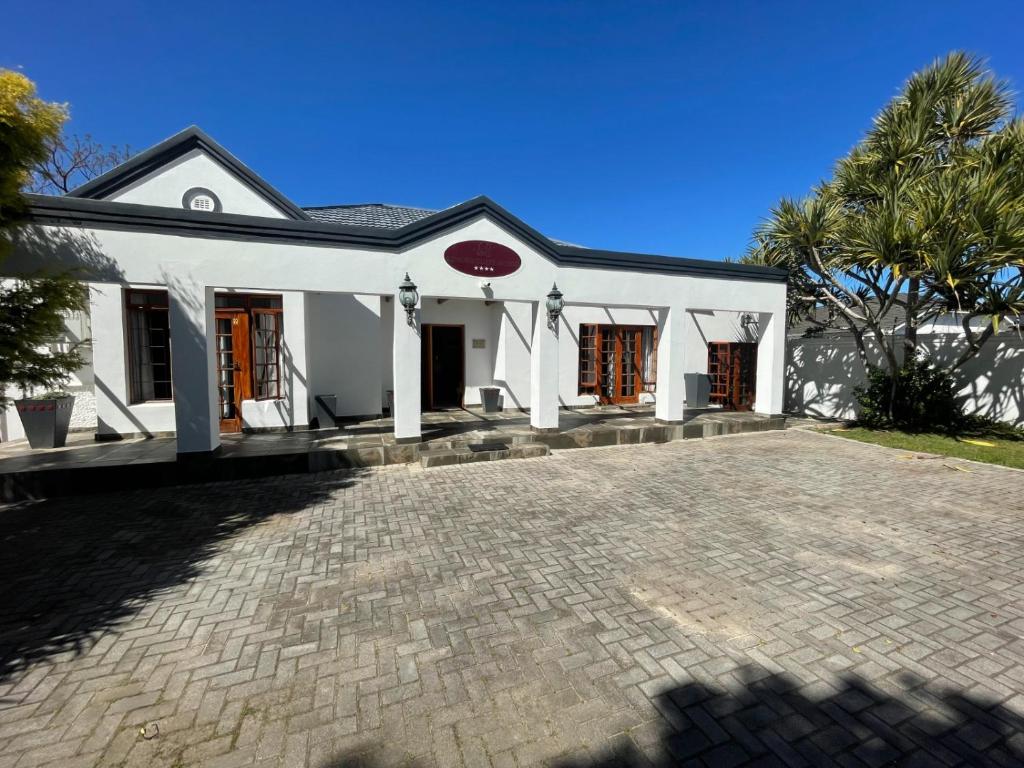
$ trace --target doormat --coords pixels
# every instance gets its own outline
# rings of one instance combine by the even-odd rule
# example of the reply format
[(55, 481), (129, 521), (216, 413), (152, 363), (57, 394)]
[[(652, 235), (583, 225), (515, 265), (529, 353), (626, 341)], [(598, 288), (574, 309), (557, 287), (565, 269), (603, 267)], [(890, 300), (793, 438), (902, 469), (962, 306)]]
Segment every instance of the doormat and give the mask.
[(471, 451), (476, 452), (495, 451), (508, 450), (509, 448), (508, 444), (497, 442), (491, 442), (487, 443), (468, 444), (468, 447)]

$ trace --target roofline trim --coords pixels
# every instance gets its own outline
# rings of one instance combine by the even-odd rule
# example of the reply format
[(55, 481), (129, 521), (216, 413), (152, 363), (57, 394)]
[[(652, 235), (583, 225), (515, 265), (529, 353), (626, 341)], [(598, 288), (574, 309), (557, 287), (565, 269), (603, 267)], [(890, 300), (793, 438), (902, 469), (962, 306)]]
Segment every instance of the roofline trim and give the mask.
[(789, 274), (784, 270), (768, 267), (558, 245), (485, 196), (477, 197), (396, 229), (347, 225), (188, 210), (77, 197), (58, 197), (27, 194), (30, 220), (36, 224), (63, 225), (152, 232), (184, 236), (295, 243), (312, 245), (357, 246), (395, 251), (404, 249), (484, 214), (560, 266), (644, 272), (653, 272), (786, 283)]
[(143, 178), (194, 149), (201, 149), (223, 165), (242, 182), (254, 189), (258, 195), (293, 219), (303, 221), (310, 220), (304, 211), (293, 203), (202, 130), (193, 125), (131, 158), (112, 169), (67, 193), (66, 197), (97, 200), (105, 197)]

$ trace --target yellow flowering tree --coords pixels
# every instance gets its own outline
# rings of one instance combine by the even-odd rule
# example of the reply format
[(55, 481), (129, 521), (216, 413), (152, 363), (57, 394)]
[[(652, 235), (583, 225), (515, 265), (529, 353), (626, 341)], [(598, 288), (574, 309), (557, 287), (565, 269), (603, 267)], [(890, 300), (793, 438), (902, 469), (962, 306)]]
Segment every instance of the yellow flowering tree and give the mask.
[[(86, 287), (69, 273), (50, 273), (40, 270), (32, 274), (9, 276), (0, 281), (0, 405), (6, 404), (6, 391), (12, 384), (24, 393), (38, 388), (49, 389), (61, 386), (83, 362), (78, 348), (56, 349), (49, 346), (61, 336), (66, 313), (87, 307)], [(0, 275), (4, 275), (2, 261), (10, 247), (10, 236), (25, 220), (26, 208), (22, 190), (30, 178), (33, 167), (45, 160), (48, 149), (58, 138), (67, 113), (63, 105), (46, 102), (37, 96), (35, 85), (21, 73), (0, 69)]]

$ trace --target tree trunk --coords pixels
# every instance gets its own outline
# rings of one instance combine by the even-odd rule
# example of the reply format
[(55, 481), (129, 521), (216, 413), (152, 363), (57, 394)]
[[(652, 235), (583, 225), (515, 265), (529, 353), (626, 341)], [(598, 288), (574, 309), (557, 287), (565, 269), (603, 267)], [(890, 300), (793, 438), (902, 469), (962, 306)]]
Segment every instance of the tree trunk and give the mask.
[(895, 403), (897, 396), (899, 381), (899, 374), (897, 370), (893, 370), (891, 377), (890, 395), (887, 412), (890, 423), (895, 423), (895, 411), (896, 413)]
[(977, 315), (968, 314), (964, 316), (961, 323), (967, 345), (963, 352), (945, 370), (950, 373), (954, 371), (978, 354), (989, 339), (994, 335), (995, 329), (991, 322), (984, 328), (980, 334), (975, 334), (970, 326), (971, 322)]
[(871, 364), (864, 340), (864, 330), (859, 328), (851, 322), (848, 327), (848, 329), (854, 337), (858, 353), (866, 372)]
[(895, 404), (900, 375), (900, 366), (897, 351), (897, 341), (894, 333), (887, 339), (883, 331), (880, 322), (875, 327), (876, 341), (879, 345), (888, 366), (891, 379), (890, 396), (887, 412), (890, 421), (894, 421), (895, 411)]
[(918, 306), (920, 286), (919, 278), (911, 277), (908, 281), (906, 308), (906, 315), (904, 327), (904, 363), (915, 359), (917, 352)]

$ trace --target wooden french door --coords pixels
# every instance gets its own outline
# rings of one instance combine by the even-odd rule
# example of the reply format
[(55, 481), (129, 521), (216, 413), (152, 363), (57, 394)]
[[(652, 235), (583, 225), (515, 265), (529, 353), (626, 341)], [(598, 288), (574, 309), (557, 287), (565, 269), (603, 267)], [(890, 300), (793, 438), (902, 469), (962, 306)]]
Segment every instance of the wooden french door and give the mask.
[(249, 314), (243, 311), (217, 311), (215, 316), (216, 336), (218, 403), (221, 433), (241, 432), (242, 427), (242, 401), (251, 398), (250, 325)]
[(754, 407), (755, 395), (757, 344), (753, 343), (721, 342), (710, 342), (708, 346), (708, 371), (711, 385), (710, 402), (731, 410), (748, 411)]
[(641, 352), (642, 329), (638, 327), (608, 326), (598, 326), (597, 334), (599, 392), (599, 401), (604, 404), (619, 404), (638, 403), (640, 392), (643, 391)]

